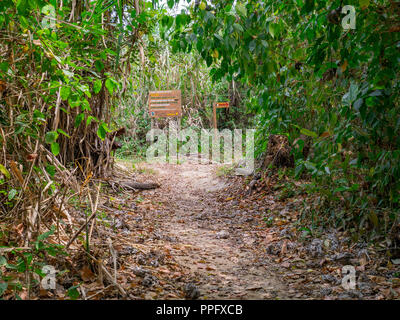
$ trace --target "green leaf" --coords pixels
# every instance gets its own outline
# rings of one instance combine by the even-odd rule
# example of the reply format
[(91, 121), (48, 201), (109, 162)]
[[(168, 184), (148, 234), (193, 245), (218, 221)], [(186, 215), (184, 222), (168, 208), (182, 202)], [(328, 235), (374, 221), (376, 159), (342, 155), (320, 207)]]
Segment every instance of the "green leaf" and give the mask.
[(51, 132), (47, 132), (45, 136), (45, 142), (49, 144), (50, 144), (54, 143), (57, 139), (58, 137), (58, 133), (55, 131), (49, 131)]
[(104, 65), (101, 61), (97, 60), (95, 62), (95, 66), (97, 71), (100, 72), (104, 69)]
[(102, 85), (102, 81), (99, 79), (97, 79), (94, 83), (93, 90), (95, 94), (97, 94), (101, 91)]
[(240, 15), (245, 16), (247, 15), (247, 10), (245, 6), (241, 3), (237, 3), (235, 9), (236, 9), (236, 13), (237, 11)]
[(85, 114), (83, 113), (79, 114), (78, 114), (75, 119), (75, 125), (74, 123), (75, 128), (78, 128), (80, 124), (81, 124), (85, 117)]
[(300, 165), (296, 166), (295, 171), (295, 177), (298, 178), (299, 178), (304, 169), (304, 165), (302, 164), (298, 164)]
[(114, 83), (109, 79), (107, 79), (105, 83), (105, 85), (108, 90), (111, 96), (112, 94), (113, 96), (114, 87)]
[(70, 298), (71, 300), (75, 300), (79, 298), (80, 295), (78, 290), (76, 289), (80, 286), (79, 285), (75, 285), (77, 286), (74, 286), (68, 289), (67, 294)]
[(104, 140), (106, 135), (106, 131), (103, 125), (104, 124), (100, 124), (98, 128), (97, 133), (98, 137), (102, 140)]
[(46, 169), (46, 172), (50, 174), (51, 177), (54, 177), (56, 172), (56, 169), (54, 165), (47, 165), (45, 169)]
[(60, 133), (65, 136), (69, 138), (70, 138), (70, 135), (69, 135), (64, 131), (61, 129), (57, 129), (57, 132)]
[(364, 99), (360, 98), (354, 102), (354, 105), (353, 105), (356, 111), (359, 111), (361, 106), (362, 106), (363, 102), (363, 100)]
[(237, 31), (243, 33), (241, 32), (245, 32), (244, 31), (243, 27), (239, 24), (238, 23), (234, 23), (233, 26), (233, 28)]
[(51, 149), (52, 153), (56, 156), (58, 155), (60, 151), (60, 147), (58, 143), (57, 142), (53, 142), (52, 144), (51, 142)]
[(316, 171), (317, 170), (315, 166), (312, 162), (308, 161), (305, 161), (304, 164), (307, 170), (314, 171)]
[(37, 237), (37, 241), (42, 241), (46, 239), (51, 235), (54, 234), (55, 230), (54, 224), (53, 226), (51, 226), (50, 230), (42, 234)]
[(5, 266), (7, 264), (7, 260), (4, 256), (0, 256), (0, 267), (3, 266)]
[(276, 24), (270, 23), (269, 26), (269, 31), (270, 35), (274, 38), (278, 30), (278, 26)]
[(303, 134), (314, 138), (318, 138), (318, 134), (314, 132), (304, 128), (303, 128), (299, 131)]
[(86, 121), (86, 126), (90, 125), (90, 124), (92, 121), (93, 120), (96, 122), (98, 122), (98, 119), (92, 116), (89, 116)]
[(33, 116), (35, 120), (43, 121), (47, 120), (45, 118), (45, 115), (41, 112), (39, 110), (35, 109), (33, 115)]
[(9, 68), (9, 64), (8, 63), (3, 61), (3, 62), (0, 63), (0, 70), (4, 72), (5, 73), (7, 72)]
[(2, 296), (6, 290), (8, 286), (8, 283), (0, 283), (0, 296)]
[(69, 96), (71, 91), (70, 87), (65, 86), (63, 87), (62, 87), (60, 92), (61, 98), (61, 99), (65, 101), (66, 100), (67, 100)]
[(362, 9), (363, 9), (368, 7), (370, 3), (370, 0), (359, 0), (359, 4)]
[(73, 77), (74, 75), (74, 73), (67, 70), (63, 70), (62, 72), (63, 72), (67, 79), (69, 79)]
[(0, 172), (8, 179), (10, 179), (10, 174), (8, 170), (1, 164), (0, 165)]
[(174, 7), (175, 1), (173, 0), (167, 0), (168, 7), (171, 9)]
[(19, 192), (15, 189), (11, 189), (8, 194), (8, 200), (11, 200), (15, 198), (15, 197), (18, 193)]

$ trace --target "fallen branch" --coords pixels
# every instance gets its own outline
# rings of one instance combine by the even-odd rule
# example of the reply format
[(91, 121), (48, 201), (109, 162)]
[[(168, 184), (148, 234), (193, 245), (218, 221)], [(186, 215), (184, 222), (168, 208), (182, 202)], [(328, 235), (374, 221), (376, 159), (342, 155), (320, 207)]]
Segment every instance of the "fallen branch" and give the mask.
[(160, 187), (160, 185), (156, 183), (149, 183), (131, 182), (122, 182), (118, 184), (124, 188), (136, 189), (143, 190), (148, 190), (155, 189)]

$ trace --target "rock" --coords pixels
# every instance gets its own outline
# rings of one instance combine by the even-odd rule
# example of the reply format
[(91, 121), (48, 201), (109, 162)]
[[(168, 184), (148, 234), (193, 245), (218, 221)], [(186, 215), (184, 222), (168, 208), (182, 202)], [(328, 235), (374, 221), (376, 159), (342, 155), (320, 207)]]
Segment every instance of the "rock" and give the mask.
[(200, 296), (200, 292), (196, 285), (193, 284), (193, 283), (189, 283), (185, 285), (184, 290), (183, 290), (185, 294), (185, 298), (195, 300), (193, 299), (198, 299)]
[(222, 230), (224, 231), (221, 231), (216, 234), (216, 238), (219, 239), (227, 239), (229, 236), (229, 232), (226, 231), (226, 230)]
[(238, 176), (249, 176), (253, 174), (254, 170), (252, 169), (240, 168), (238, 168), (235, 170), (235, 174)]

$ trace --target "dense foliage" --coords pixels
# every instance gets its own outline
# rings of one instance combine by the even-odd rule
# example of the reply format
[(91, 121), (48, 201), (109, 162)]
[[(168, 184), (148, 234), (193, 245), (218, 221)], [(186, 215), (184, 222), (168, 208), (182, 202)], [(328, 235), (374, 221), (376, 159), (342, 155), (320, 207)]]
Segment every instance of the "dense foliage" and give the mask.
[[(398, 206), (400, 198), (400, 165), (399, 70), (400, 54), (399, 19), (400, 9), (397, 2), (389, 1), (303, 1), (216, 1), (206, 4), (203, 0), (175, 18), (176, 27), (172, 43), (174, 49), (186, 51), (197, 50), (209, 65), (214, 79), (228, 78), (242, 81), (250, 86), (249, 94), (252, 98), (251, 109), (258, 113), (258, 141), (259, 152), (265, 150), (268, 133), (286, 134), (292, 142), (301, 134), (312, 137), (314, 144), (313, 151), (305, 160), (301, 153), (296, 154), (296, 173), (298, 177), (305, 170), (312, 174), (328, 205), (332, 200), (341, 200), (343, 207), (328, 206), (331, 215), (338, 217), (346, 216), (338, 222), (354, 221), (361, 230), (369, 225), (389, 227), (398, 217)], [(356, 29), (343, 29), (342, 21), (349, 12), (342, 14), (341, 9), (345, 5), (352, 5), (356, 10)], [(304, 139), (299, 139), (300, 149), (304, 144)]]

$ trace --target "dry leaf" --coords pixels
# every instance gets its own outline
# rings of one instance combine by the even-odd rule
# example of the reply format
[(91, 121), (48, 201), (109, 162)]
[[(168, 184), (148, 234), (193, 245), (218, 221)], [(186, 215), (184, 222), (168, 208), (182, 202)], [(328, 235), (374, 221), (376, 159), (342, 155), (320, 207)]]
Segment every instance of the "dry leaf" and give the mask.
[(90, 267), (86, 265), (81, 269), (80, 274), (83, 281), (88, 282), (94, 280), (96, 277), (92, 271), (91, 271)]

